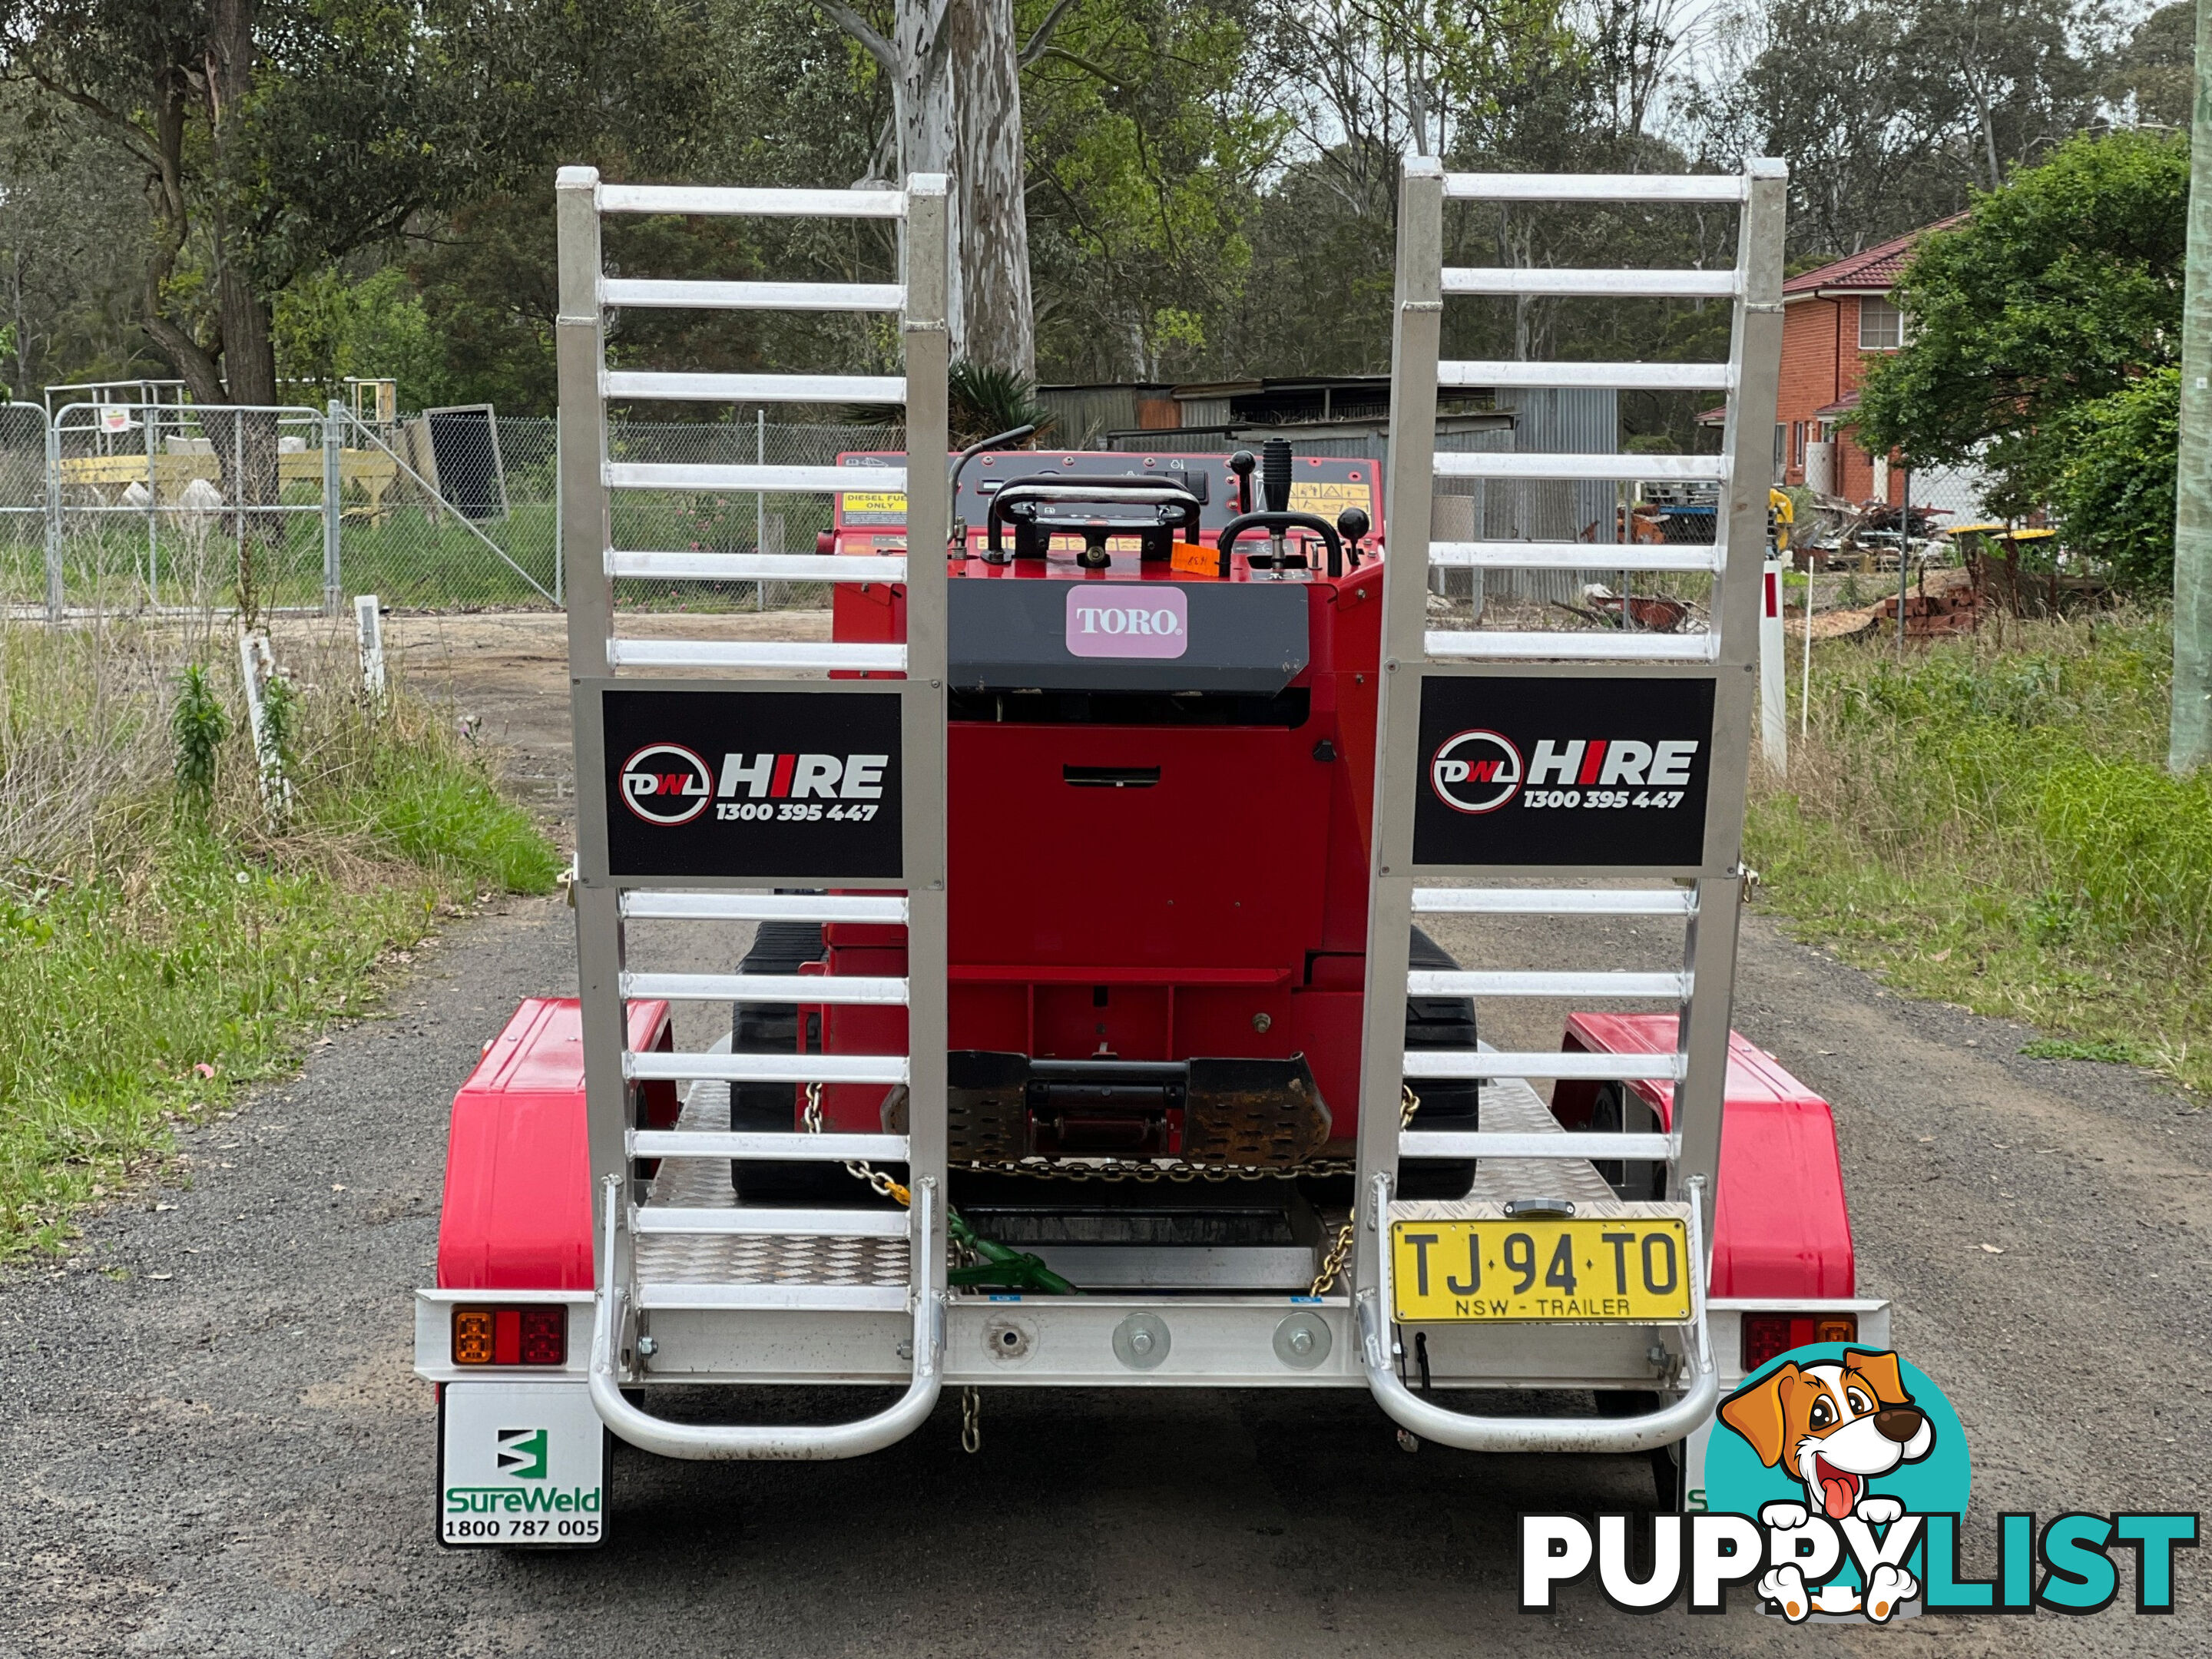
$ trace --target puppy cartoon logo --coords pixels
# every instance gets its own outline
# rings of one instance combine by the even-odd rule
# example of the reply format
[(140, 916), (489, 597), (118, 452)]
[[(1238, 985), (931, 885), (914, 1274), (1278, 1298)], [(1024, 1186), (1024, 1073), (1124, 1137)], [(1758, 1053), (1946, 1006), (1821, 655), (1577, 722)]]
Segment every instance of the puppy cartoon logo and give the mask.
[(1488, 813), (1506, 805), (1519, 790), (1524, 772), (1519, 750), (1504, 736), (1489, 730), (1470, 730), (1449, 737), (1437, 749), (1430, 763), (1430, 785), (1439, 800), (1456, 811), (1472, 815)]
[[(1750, 1445), (1765, 1468), (1784, 1470), (1802, 1490), (1803, 1501), (1768, 1502), (1759, 1510), (1760, 1522), (1779, 1537), (1805, 1534), (1817, 1515), (1830, 1522), (1887, 1527), (1905, 1516), (1905, 1505), (1896, 1498), (1874, 1493), (1872, 1481), (1928, 1458), (1936, 1444), (1935, 1426), (1908, 1391), (1895, 1352), (1846, 1349), (1839, 1361), (1801, 1364), (1787, 1360), (1721, 1404), (1720, 1420)], [(1918, 1582), (1904, 1566), (1885, 1561), (1874, 1565), (1863, 1587), (1838, 1583), (1808, 1591), (1802, 1565), (1794, 1557), (1771, 1567), (1758, 1582), (1757, 1590), (1794, 1623), (1812, 1614), (1845, 1615), (1860, 1613), (1879, 1623), (1919, 1593)]]
[(682, 825), (702, 814), (714, 796), (713, 775), (703, 759), (690, 749), (677, 744), (655, 744), (639, 750), (624, 763), (620, 780), (622, 798), (631, 811), (648, 823), (665, 826)]

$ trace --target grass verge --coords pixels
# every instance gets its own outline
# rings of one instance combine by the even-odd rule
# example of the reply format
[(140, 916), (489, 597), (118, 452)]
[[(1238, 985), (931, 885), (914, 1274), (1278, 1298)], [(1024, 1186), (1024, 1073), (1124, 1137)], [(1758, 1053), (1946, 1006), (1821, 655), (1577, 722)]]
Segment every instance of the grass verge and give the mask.
[(168, 719), (186, 642), (140, 629), (104, 630), (105, 638), (0, 629), (0, 790), (18, 805), (0, 828), (0, 1258), (62, 1243), (76, 1206), (113, 1194), (166, 1146), (171, 1127), (221, 1108), (244, 1085), (292, 1069), (318, 1026), (368, 1010), (394, 966), (442, 923), (495, 891), (544, 892), (555, 884), (560, 860), (532, 819), (505, 799), (449, 720), (400, 690), (376, 711), (349, 695), (343, 650), (292, 665), (297, 693), (288, 758), (297, 805), (282, 827), (268, 823), (244, 734), (235, 668), (209, 671), (228, 714), (212, 790), (176, 793)]
[(2052, 1035), (2027, 1050), (2052, 1057), (2114, 1060), (2154, 1067), (2199, 1090), (2212, 1084), (2212, 776), (2175, 781), (2164, 771), (2171, 644), (2168, 618), (2142, 611), (2008, 627), (2006, 635), (1916, 647), (1900, 662), (1888, 645), (1848, 642), (1815, 647), (1808, 742), (1793, 736), (1790, 776), (1755, 788), (1747, 830), (1750, 859), (1765, 878), (1765, 900), (1802, 939), (1824, 944), (1907, 992), (2033, 1023)]

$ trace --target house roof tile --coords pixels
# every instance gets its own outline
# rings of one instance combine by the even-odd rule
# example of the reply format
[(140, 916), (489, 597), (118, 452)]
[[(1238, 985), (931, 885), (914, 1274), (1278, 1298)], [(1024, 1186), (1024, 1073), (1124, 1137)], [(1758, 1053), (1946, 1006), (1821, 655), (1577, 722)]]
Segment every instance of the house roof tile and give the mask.
[(1816, 269), (1784, 280), (1784, 296), (1809, 295), (1818, 291), (1841, 289), (1884, 293), (1893, 288), (1902, 274), (1919, 240), (1932, 232), (1948, 228), (1964, 222), (1968, 216), (1962, 212)]

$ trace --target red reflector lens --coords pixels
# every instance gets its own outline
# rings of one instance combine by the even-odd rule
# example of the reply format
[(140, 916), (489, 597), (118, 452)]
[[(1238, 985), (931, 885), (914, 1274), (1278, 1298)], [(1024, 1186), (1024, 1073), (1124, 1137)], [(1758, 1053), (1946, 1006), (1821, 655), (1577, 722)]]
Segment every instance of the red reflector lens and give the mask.
[(567, 1312), (566, 1306), (531, 1307), (522, 1310), (520, 1337), (521, 1363), (526, 1365), (559, 1366), (565, 1364)]
[(457, 1307), (453, 1310), (452, 1349), (454, 1364), (464, 1365), (480, 1365), (493, 1363), (493, 1311), (485, 1308)]
[(564, 1304), (454, 1308), (453, 1316), (453, 1356), (455, 1364), (560, 1366), (566, 1364), (568, 1310)]
[(1747, 1312), (1742, 1316), (1741, 1345), (1742, 1369), (1748, 1374), (1784, 1352), (1809, 1344), (1856, 1341), (1857, 1334), (1856, 1314), (1796, 1314), (1779, 1312)]

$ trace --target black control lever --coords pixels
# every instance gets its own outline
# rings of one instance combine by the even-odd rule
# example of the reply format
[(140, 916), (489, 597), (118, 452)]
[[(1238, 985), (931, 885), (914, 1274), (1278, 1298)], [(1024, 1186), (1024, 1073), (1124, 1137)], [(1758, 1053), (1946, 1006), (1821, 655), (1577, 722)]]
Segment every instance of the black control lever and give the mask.
[(1231, 456), (1227, 465), (1237, 478), (1238, 514), (1249, 514), (1255, 510), (1250, 478), (1258, 463), (1249, 450), (1238, 450)]
[(1279, 438), (1270, 438), (1262, 444), (1261, 473), (1267, 512), (1283, 513), (1291, 509), (1293, 451), (1290, 441)]
[(1336, 521), (1338, 529), (1343, 537), (1351, 562), (1356, 568), (1362, 556), (1361, 543), (1370, 529), (1371, 520), (1364, 510), (1355, 506), (1346, 507), (1340, 512)]
[(1220, 556), (1219, 574), (1225, 580), (1230, 574), (1231, 549), (1235, 541), (1246, 532), (1264, 530), (1277, 538), (1285, 530), (1303, 529), (1320, 535), (1328, 549), (1328, 574), (1334, 579), (1343, 574), (1343, 545), (1337, 528), (1318, 515), (1305, 513), (1271, 511), (1241, 514), (1222, 528), (1218, 544)]

